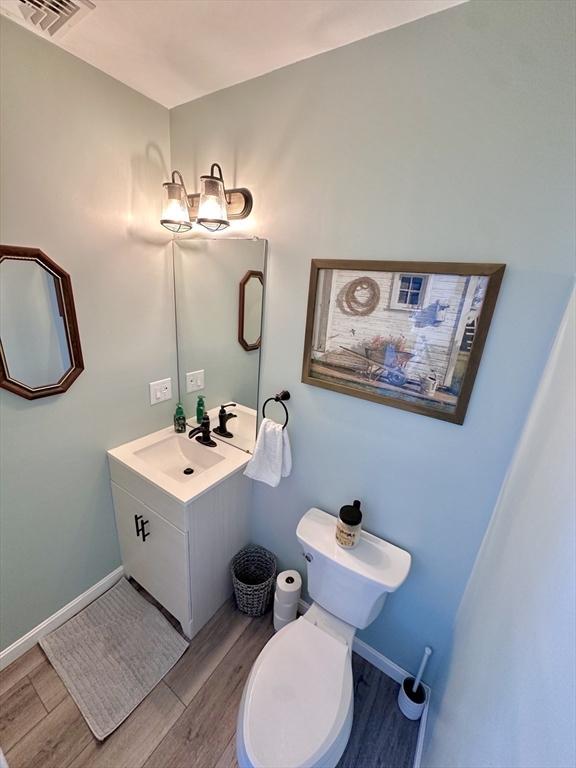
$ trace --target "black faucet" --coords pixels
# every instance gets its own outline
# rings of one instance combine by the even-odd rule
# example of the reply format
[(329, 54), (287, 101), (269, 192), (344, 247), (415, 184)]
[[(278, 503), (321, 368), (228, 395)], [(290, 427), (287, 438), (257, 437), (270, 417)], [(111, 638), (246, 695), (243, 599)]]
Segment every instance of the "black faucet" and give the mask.
[(236, 403), (229, 403), (224, 405), (221, 405), (218, 416), (219, 420), (219, 426), (214, 429), (214, 433), (222, 437), (230, 438), (234, 436), (227, 428), (227, 422), (232, 418), (234, 418), (238, 415), (225, 412), (227, 407), (236, 407)]
[(210, 420), (208, 414), (204, 414), (202, 421), (200, 426), (193, 429), (189, 432), (188, 436), (190, 439), (196, 435), (196, 441), (205, 446), (212, 447), (216, 447), (217, 443), (211, 438)]

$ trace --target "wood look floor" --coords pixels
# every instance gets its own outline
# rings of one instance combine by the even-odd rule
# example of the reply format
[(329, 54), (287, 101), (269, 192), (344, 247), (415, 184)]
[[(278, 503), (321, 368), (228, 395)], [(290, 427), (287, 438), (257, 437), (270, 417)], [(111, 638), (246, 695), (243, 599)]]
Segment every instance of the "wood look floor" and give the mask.
[[(258, 654), (273, 633), (270, 614), (254, 620), (239, 613), (229, 601), (192, 641), (190, 647), (176, 665), (117, 730), (103, 744), (94, 738), (74, 702), (40, 648), (36, 646), (0, 673), (0, 744), (11, 768), (237, 768), (235, 749), (236, 720), (244, 683)], [(348, 746), (338, 768), (412, 768), (419, 724), (407, 721), (396, 707), (398, 685), (355, 654), (353, 660), (355, 695), (354, 725)]]

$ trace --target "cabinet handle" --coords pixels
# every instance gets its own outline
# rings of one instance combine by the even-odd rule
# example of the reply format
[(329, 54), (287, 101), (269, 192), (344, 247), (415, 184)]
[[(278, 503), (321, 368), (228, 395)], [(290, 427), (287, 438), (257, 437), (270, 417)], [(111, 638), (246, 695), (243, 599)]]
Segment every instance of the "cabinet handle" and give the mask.
[(136, 534), (138, 538), (142, 534), (142, 541), (145, 542), (146, 538), (150, 535), (150, 531), (146, 531), (145, 526), (149, 524), (149, 520), (143, 520), (143, 516), (135, 514), (134, 517), (135, 520)]

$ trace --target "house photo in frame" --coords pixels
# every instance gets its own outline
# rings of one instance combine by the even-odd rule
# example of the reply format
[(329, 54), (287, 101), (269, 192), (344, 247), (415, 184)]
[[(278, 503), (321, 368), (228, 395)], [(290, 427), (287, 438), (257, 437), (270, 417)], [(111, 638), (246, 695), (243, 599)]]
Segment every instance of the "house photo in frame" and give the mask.
[(503, 264), (473, 263), (332, 260), (312, 260), (305, 339), (302, 382), (458, 424), (463, 423), (505, 269)]

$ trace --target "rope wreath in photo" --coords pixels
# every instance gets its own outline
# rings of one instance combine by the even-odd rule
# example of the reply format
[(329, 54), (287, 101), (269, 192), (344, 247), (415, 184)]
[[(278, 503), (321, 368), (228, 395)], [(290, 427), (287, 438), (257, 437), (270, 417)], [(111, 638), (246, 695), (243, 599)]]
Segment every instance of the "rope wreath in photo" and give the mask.
[[(345, 314), (359, 316), (365, 316), (371, 314), (377, 307), (380, 300), (380, 289), (377, 283), (374, 279), (367, 277), (361, 277), (351, 281), (344, 286), (339, 293), (337, 300), (338, 307)], [(357, 294), (360, 290), (367, 291), (367, 297), (362, 301), (359, 299)]]

